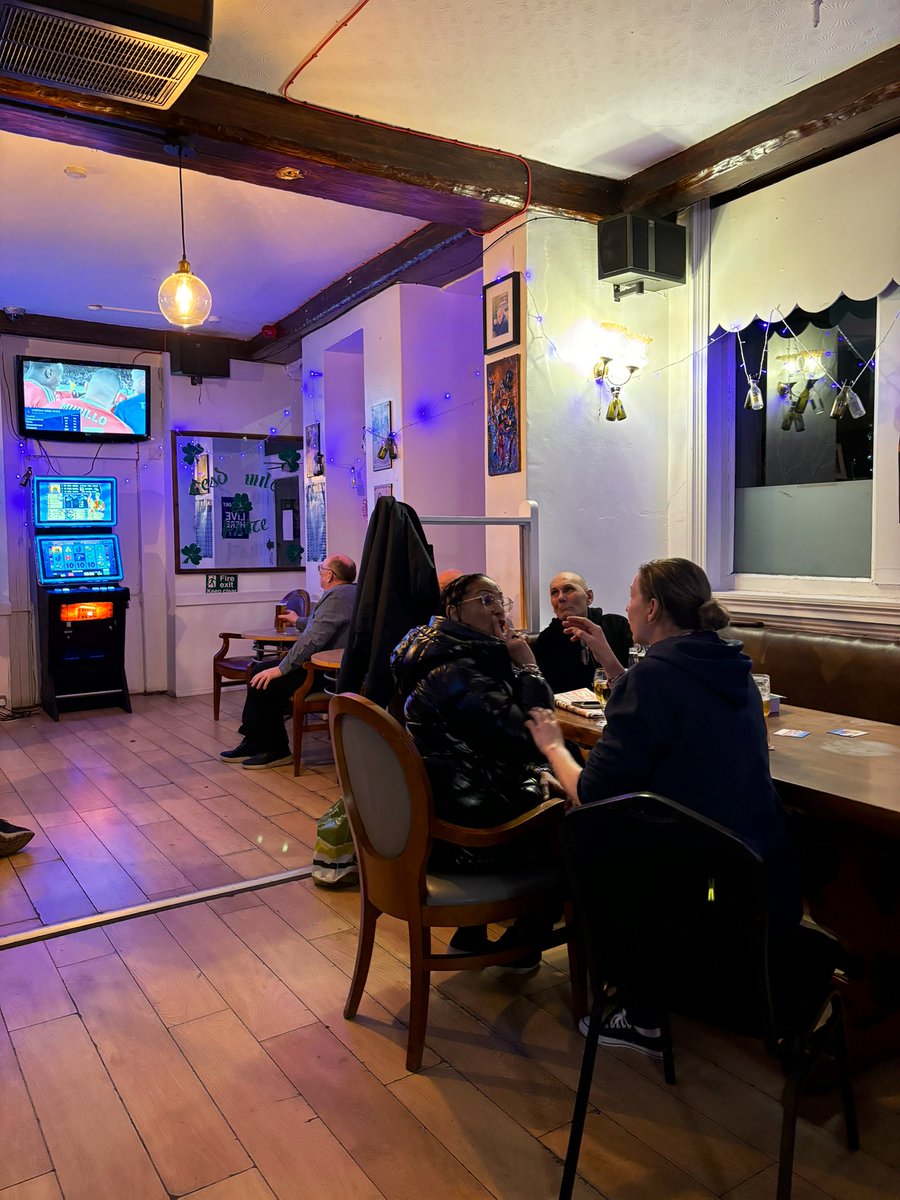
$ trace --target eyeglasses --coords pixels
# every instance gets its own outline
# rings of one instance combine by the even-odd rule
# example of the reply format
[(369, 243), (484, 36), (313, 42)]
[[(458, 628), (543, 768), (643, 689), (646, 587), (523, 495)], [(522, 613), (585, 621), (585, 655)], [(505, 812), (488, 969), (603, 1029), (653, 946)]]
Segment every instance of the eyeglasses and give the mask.
[(480, 602), (483, 607), (488, 608), (496, 604), (506, 612), (511, 611), (513, 604), (513, 600), (494, 593), (481, 593), (481, 594), (464, 599), (459, 602), (461, 604), (475, 601)]
[(330, 573), (328, 574), (334, 575), (333, 569), (323, 565), (318, 568), (320, 575), (326, 573)]

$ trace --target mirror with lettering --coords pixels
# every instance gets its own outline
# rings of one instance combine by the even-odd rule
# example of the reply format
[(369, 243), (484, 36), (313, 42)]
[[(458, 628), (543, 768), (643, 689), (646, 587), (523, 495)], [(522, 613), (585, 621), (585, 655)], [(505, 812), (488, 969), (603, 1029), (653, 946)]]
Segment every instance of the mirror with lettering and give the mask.
[(179, 574), (214, 570), (245, 571), (297, 570), (303, 563), (301, 488), (300, 484), (303, 461), (303, 439), (296, 437), (190, 432), (172, 433), (176, 570)]

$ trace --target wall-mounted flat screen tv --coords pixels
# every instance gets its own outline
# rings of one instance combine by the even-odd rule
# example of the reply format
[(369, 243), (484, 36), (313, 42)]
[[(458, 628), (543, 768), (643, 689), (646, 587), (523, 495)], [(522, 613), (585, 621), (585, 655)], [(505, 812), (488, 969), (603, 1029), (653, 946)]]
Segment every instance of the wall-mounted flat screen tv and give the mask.
[(38, 581), (42, 586), (113, 583), (121, 581), (123, 574), (118, 537), (114, 534), (103, 536), (80, 537), (72, 536), (52, 536), (40, 535), (35, 538), (35, 547)]
[(97, 442), (132, 442), (149, 438), (150, 367), (117, 363), (20, 356), (16, 361), (19, 434), (40, 439)]
[(63, 527), (114, 526), (117, 521), (117, 480), (113, 477), (33, 476), (32, 484), (34, 523), (36, 529)]

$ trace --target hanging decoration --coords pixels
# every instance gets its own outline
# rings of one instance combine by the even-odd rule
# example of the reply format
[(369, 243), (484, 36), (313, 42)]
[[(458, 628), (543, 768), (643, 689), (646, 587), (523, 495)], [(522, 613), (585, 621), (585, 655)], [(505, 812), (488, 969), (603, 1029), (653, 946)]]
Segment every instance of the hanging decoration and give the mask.
[(173, 154), (177, 152), (180, 211), (181, 240), (182, 244), (181, 257), (177, 270), (162, 282), (158, 291), (158, 303), (160, 311), (169, 323), (186, 329), (202, 325), (210, 315), (212, 306), (211, 294), (206, 284), (197, 276), (193, 274), (186, 256), (185, 239), (183, 186), (183, 161), (185, 146), (182, 141), (175, 145), (166, 145), (166, 151)]

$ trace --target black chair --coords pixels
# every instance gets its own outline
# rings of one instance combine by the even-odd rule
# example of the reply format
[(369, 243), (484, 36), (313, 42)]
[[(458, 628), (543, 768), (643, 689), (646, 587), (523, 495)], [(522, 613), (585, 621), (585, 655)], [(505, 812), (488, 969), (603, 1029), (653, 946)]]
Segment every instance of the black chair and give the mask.
[(559, 1200), (571, 1200), (608, 984), (619, 988), (619, 997), (637, 997), (659, 1009), (666, 1082), (676, 1083), (669, 1011), (678, 1011), (728, 1030), (761, 1038), (785, 1070), (777, 1200), (790, 1200), (798, 1094), (820, 1053), (830, 1046), (836, 1062), (842, 1095), (847, 1142), (852, 1150), (859, 1147), (855, 1108), (849, 1078), (841, 1001), (832, 979), (841, 957), (840, 943), (824, 929), (805, 923), (786, 934), (770, 933), (765, 870), (760, 856), (733, 833), (676, 803), (649, 793), (636, 793), (573, 810), (564, 818), (561, 839), (577, 919), (583, 932), (593, 999)]

